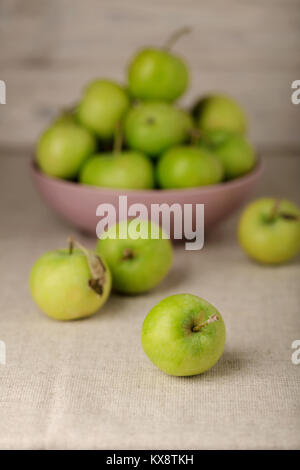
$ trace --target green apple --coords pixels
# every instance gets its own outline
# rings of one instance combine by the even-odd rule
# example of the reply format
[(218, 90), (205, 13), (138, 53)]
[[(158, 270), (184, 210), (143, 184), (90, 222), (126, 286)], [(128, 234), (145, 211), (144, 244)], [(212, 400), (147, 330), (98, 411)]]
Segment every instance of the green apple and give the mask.
[(261, 198), (249, 204), (244, 210), (240, 219), (238, 229), (238, 237), (240, 244), (248, 256), (261, 263), (272, 264), (277, 264), (287, 262), (296, 256), (300, 251), (300, 210), (296, 205), (289, 201), (284, 199), (266, 198)]
[(126, 116), (124, 129), (126, 140), (130, 148), (141, 151), (151, 156), (156, 157), (170, 147), (181, 143), (187, 140), (190, 131), (193, 126), (192, 120), (190, 116), (182, 110), (175, 107), (169, 104), (161, 102), (150, 102), (137, 105), (130, 110)]
[(129, 91), (132, 96), (138, 99), (144, 100), (173, 101), (180, 97), (187, 88), (189, 80), (189, 74), (188, 69), (184, 61), (170, 51), (171, 47), (176, 40), (183, 34), (189, 31), (185, 28), (175, 32), (169, 39), (163, 48), (146, 48), (138, 52), (131, 62), (128, 69), (128, 75)]
[(208, 141), (214, 153), (220, 160), (224, 166), (225, 176), (226, 179), (234, 179), (247, 173), (254, 167), (256, 160), (255, 151), (251, 144), (241, 134), (220, 130), (207, 132), (204, 139)]
[(246, 118), (243, 110), (237, 102), (228, 96), (222, 95), (211, 95), (203, 98), (198, 102), (194, 108), (194, 112), (196, 123), (200, 130), (204, 132), (217, 129), (222, 129), (239, 133), (244, 134), (246, 130), (247, 126)]
[(111, 287), (111, 275), (108, 266), (99, 256), (87, 251), (80, 244), (80, 249), (73, 249), (72, 241), (69, 250), (57, 250), (46, 253), (36, 261), (31, 271), (30, 278), (30, 289), (33, 299), (41, 310), (47, 315), (58, 320), (73, 320), (90, 316), (99, 310), (103, 306), (109, 295)]
[(188, 376), (200, 374), (211, 368), (220, 358), (224, 350), (226, 334), (224, 322), (221, 315), (215, 307), (202, 298), (189, 294), (179, 294), (167, 297), (154, 306), (145, 318), (142, 329), (141, 340), (144, 351), (150, 360), (160, 369), (169, 375), (180, 376)]
[[(114, 226), (110, 226), (104, 233), (99, 240), (97, 246), (97, 253), (106, 260), (112, 274), (113, 287), (118, 291), (125, 294), (137, 294), (145, 292), (151, 289), (161, 282), (169, 271), (172, 263), (172, 246), (169, 239), (163, 237), (161, 229), (154, 224), (144, 220), (138, 222), (137, 230), (141, 236), (137, 239), (133, 233), (131, 224), (135, 224), (135, 220), (131, 221), (123, 221)], [(157, 231), (157, 238), (151, 237), (151, 228)]]
[(89, 158), (83, 167), (80, 173), (79, 179), (81, 183), (95, 186), (125, 189), (151, 189), (154, 185), (154, 172), (152, 162), (143, 153), (136, 151), (122, 151), (124, 152), (99, 154)]
[(174, 188), (184, 188), (215, 184), (222, 180), (224, 172), (222, 163), (206, 148), (202, 148), (195, 146), (178, 146), (167, 150), (158, 161), (157, 170), (157, 180), (161, 188), (165, 189)]
[(179, 107), (175, 108), (181, 113), (183, 124), (182, 122), (183, 127), (186, 131), (190, 140), (193, 135), (193, 131), (195, 130), (195, 124), (193, 116), (189, 112), (182, 108), (177, 108)]
[(188, 86), (189, 79), (189, 75), (187, 67), (183, 60), (175, 55), (161, 49), (151, 48), (147, 48), (140, 51), (133, 59), (129, 66), (128, 75), (129, 89), (130, 95), (138, 99), (147, 100), (159, 100), (174, 101), (182, 95)]
[(39, 168), (46, 174), (57, 178), (70, 179), (76, 177), (82, 164), (96, 149), (96, 142), (94, 136), (86, 129), (77, 124), (70, 119), (66, 118), (61, 118), (45, 131), (41, 136), (37, 144), (36, 157)]
[(104, 140), (112, 139), (116, 126), (122, 119), (129, 107), (129, 99), (127, 94), (123, 88), (117, 84), (111, 81), (98, 79), (92, 82), (86, 89), (83, 97), (77, 108), (77, 117), (80, 123), (93, 132), (100, 138)]

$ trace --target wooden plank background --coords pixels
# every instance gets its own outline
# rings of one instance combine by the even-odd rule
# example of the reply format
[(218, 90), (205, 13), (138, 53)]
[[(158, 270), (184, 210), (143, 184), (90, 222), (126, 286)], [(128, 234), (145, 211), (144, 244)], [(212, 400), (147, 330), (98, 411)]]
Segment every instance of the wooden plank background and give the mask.
[(173, 30), (183, 25), (192, 25), (193, 33), (183, 38), (174, 49), (185, 56), (192, 70), (192, 84), (182, 103), (189, 105), (198, 95), (211, 91), (225, 91), (239, 99), (247, 110), (251, 125), (250, 135), (257, 145), (279, 149), (300, 147), (300, 105), (296, 106), (291, 103), (291, 81), (300, 78), (300, 0), (150, 0), (0, 0), (0, 79), (5, 80), (7, 87), (7, 105), (0, 105), (0, 146), (12, 146), (33, 145), (38, 134), (60, 107), (66, 106), (76, 101), (85, 83), (95, 77), (108, 77), (125, 82), (125, 66), (135, 49), (145, 44), (160, 45)]

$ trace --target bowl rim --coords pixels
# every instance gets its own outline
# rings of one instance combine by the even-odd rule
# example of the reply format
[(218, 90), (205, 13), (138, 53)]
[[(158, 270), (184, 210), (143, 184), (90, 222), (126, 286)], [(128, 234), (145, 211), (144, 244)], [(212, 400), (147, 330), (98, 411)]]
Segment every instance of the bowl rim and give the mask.
[(99, 187), (66, 180), (50, 176), (42, 172), (39, 168), (35, 159), (33, 157), (30, 162), (30, 169), (34, 177), (42, 181), (64, 188), (83, 191), (90, 193), (106, 194), (121, 195), (129, 194), (134, 196), (141, 195), (144, 197), (153, 197), (154, 194), (169, 197), (174, 195), (178, 196), (178, 193), (185, 194), (201, 194), (228, 190), (242, 186), (247, 182), (254, 180), (261, 175), (264, 167), (261, 158), (258, 157), (255, 165), (251, 171), (246, 174), (235, 179), (210, 185), (187, 188), (161, 189), (157, 188), (149, 189), (123, 189), (104, 187)]

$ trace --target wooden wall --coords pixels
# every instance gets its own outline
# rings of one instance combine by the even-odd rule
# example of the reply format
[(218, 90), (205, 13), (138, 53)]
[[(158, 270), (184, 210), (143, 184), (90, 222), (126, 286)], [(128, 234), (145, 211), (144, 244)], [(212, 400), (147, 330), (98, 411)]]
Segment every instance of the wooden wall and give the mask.
[(247, 110), (251, 124), (251, 137), (259, 146), (270, 146), (278, 149), (300, 147), (300, 105), (296, 106), (291, 103), (291, 81), (300, 78), (300, 0), (69, 0), (0, 0), (0, 79), (5, 80), (7, 87), (7, 105), (0, 105), (0, 146), (32, 145), (39, 133), (58, 109), (75, 101), (85, 83), (95, 77), (102, 76), (124, 81), (126, 63), (135, 49), (145, 44), (160, 45), (173, 30), (183, 25), (192, 25), (193, 33), (183, 38), (176, 47), (178, 53), (184, 54), (191, 67), (192, 75), (192, 86), (182, 102), (189, 105), (197, 95), (212, 91), (226, 91), (240, 100)]

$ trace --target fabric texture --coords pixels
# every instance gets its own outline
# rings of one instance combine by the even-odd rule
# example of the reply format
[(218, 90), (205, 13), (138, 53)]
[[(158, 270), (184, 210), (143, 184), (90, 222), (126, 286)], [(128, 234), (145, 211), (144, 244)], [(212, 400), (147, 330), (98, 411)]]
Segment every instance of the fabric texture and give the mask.
[[(99, 313), (86, 320), (62, 323), (49, 319), (40, 312), (31, 299), (28, 286), (29, 273), (33, 263), (43, 252), (65, 246), (67, 237), (71, 233), (92, 248), (96, 241), (78, 233), (44, 206), (32, 185), (28, 171), (29, 159), (13, 154), (1, 156), (0, 289), (0, 339), (6, 343), (6, 365), (0, 365), (0, 449), (188, 449), (300, 449), (300, 366), (292, 364), (292, 342), (300, 337), (299, 289), (300, 269), (299, 258), (287, 265), (276, 267), (263, 267), (251, 262), (239, 248), (236, 239), (237, 215), (207, 236), (204, 249), (198, 252), (186, 252), (182, 244), (176, 244), (173, 270), (162, 284), (146, 295), (135, 297), (113, 295)], [(143, 352), (140, 342), (140, 332), (145, 315), (160, 299), (175, 293), (192, 293), (205, 298), (221, 310), (227, 329), (227, 342), (223, 357), (211, 370), (200, 376), (181, 378), (167, 376), (152, 365)], [(265, 173), (257, 194), (284, 196), (300, 203), (298, 181), (300, 159), (293, 156), (265, 157)]]

